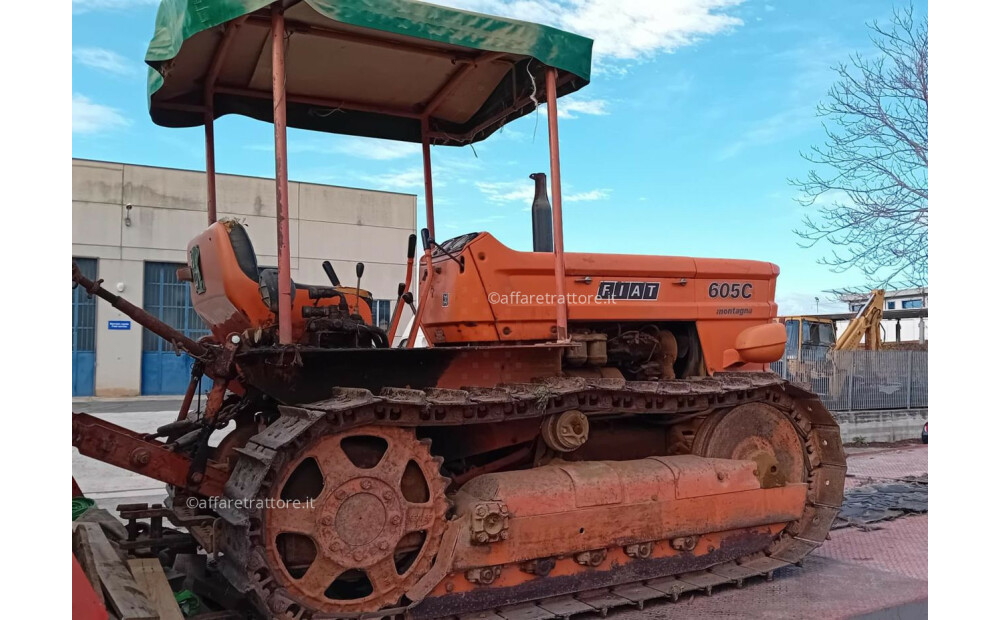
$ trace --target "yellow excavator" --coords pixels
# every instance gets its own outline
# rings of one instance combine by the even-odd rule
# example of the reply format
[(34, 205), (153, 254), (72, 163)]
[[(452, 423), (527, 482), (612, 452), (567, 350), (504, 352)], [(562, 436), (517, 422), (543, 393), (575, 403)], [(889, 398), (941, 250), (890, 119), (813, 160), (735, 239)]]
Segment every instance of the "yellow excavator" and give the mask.
[(852, 319), (842, 334), (837, 338), (831, 350), (854, 350), (859, 349), (878, 350), (882, 348), (881, 322), (885, 303), (885, 289), (876, 289), (871, 291), (869, 298), (863, 307), (859, 309), (854, 319)]
[(787, 335), (783, 375), (796, 381), (807, 384), (817, 393), (835, 395), (841, 392), (846, 369), (835, 368), (832, 351), (859, 350), (879, 350), (883, 348), (881, 323), (885, 301), (885, 289), (875, 289), (841, 334), (837, 335), (835, 321), (830, 318), (803, 315), (779, 317), (779, 321), (785, 325)]
[(867, 350), (879, 350), (883, 348), (881, 323), (885, 301), (885, 289), (874, 289), (868, 299), (841, 334), (837, 336), (835, 321), (829, 318), (802, 315), (779, 317), (779, 321), (785, 325), (787, 334), (785, 357), (789, 366), (789, 372), (802, 370), (807, 366), (826, 359), (829, 351), (866, 349)]

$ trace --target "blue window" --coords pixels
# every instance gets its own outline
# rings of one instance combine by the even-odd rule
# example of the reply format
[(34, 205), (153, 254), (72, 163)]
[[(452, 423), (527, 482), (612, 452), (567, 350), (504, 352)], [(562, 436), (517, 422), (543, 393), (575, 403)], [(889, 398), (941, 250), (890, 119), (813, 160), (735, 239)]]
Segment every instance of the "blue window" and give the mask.
[(923, 299), (913, 299), (911, 300), (906, 300), (902, 301), (902, 308), (906, 309), (917, 308), (923, 308)]
[(372, 308), (373, 314), (373, 324), (384, 330), (388, 329), (391, 318), (390, 309), (390, 300), (373, 300)]
[(887, 303), (887, 309), (891, 310), (895, 309), (896, 304), (895, 301), (890, 301), (888, 302)]

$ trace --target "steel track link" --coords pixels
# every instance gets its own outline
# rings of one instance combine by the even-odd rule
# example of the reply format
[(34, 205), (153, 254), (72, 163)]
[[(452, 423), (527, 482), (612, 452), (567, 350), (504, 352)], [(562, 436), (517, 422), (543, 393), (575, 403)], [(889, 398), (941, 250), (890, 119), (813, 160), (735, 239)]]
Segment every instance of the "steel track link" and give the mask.
[[(677, 597), (684, 592), (705, 591), (730, 582), (740, 587), (747, 578), (770, 575), (774, 570), (798, 562), (823, 542), (842, 502), (846, 463), (837, 423), (816, 395), (789, 384), (772, 373), (718, 373), (714, 377), (658, 382), (629, 382), (611, 379), (554, 378), (536, 383), (461, 390), (386, 388), (377, 396), (363, 389), (337, 388), (330, 399), (305, 405), (280, 407), (281, 417), (237, 451), (240, 456), (224, 491), (229, 500), (246, 500), (265, 496), (277, 470), (300, 448), (316, 438), (366, 424), (401, 426), (446, 425), (493, 422), (524, 417), (538, 417), (571, 409), (592, 413), (613, 411), (625, 413), (682, 414), (732, 407), (749, 402), (766, 402), (783, 412), (794, 424), (805, 447), (808, 489), (803, 518), (787, 527), (766, 550), (698, 570), (558, 596), (536, 596), (513, 605), (483, 610), (474, 616), (481, 619), (532, 620), (598, 612), (622, 605), (641, 605), (648, 600)], [(308, 612), (276, 585), (263, 553), (260, 509), (230, 501), (218, 512), (225, 522), (220, 569), (229, 581), (276, 617), (313, 618), (360, 617), (356, 614), (328, 615)], [(364, 617), (402, 614), (414, 618), (454, 617), (458, 614), (432, 612), (446, 597), (438, 597), (403, 608), (368, 614)]]

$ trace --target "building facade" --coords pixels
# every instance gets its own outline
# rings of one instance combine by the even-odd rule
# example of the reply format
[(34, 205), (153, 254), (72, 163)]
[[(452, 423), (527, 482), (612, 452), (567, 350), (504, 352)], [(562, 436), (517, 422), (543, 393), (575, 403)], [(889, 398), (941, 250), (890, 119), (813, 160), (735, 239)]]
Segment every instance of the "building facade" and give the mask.
[[(911, 318), (887, 318), (882, 320), (882, 327), (884, 331), (884, 340), (890, 342), (899, 341), (913, 341), (924, 342), (929, 338), (927, 316)], [(885, 290), (885, 301), (883, 310), (913, 310), (928, 308), (929, 295), (927, 287)], [(847, 304), (850, 312), (856, 312), (862, 309), (869, 298), (868, 294), (852, 294), (841, 296), (841, 300)], [(838, 321), (837, 326), (838, 334), (842, 332), (850, 321)]]
[[(208, 225), (203, 172), (74, 159), (72, 182), (72, 229), (73, 257), (86, 276), (104, 280), (104, 286), (195, 338), (208, 333), (190, 304), (189, 285), (176, 280), (176, 268), (186, 263), (186, 243)], [(292, 277), (299, 284), (328, 284), (321, 262), (329, 259), (346, 286), (353, 284), (356, 262), (366, 263), (361, 286), (374, 294), (375, 321), (387, 327), (398, 284), (404, 279), (407, 239), (416, 229), (416, 195), (293, 182), (289, 183), (290, 241)], [(106, 303), (97, 303), (78, 288), (73, 290), (73, 396), (127, 396), (183, 393), (189, 378), (190, 357), (178, 356), (161, 341)], [(274, 183), (271, 179), (220, 174), (217, 178), (218, 217), (239, 218), (247, 228), (261, 267), (277, 266)]]

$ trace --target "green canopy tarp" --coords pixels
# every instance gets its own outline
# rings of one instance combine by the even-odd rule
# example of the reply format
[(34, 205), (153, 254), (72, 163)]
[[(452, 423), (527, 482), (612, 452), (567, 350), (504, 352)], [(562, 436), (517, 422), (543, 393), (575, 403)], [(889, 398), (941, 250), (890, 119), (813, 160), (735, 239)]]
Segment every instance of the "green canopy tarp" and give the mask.
[[(434, 102), (429, 124), (433, 144), (463, 145), (483, 139), (508, 122), (532, 111), (545, 97), (545, 67), (557, 68), (557, 95), (565, 95), (589, 83), (592, 40), (541, 25), (473, 13), (410, 0), (305, 0), (285, 3), (286, 87), (288, 126), (368, 137), (420, 142), (420, 115)], [(204, 124), (205, 83), (225, 39), (230, 39), (213, 86), (212, 116), (236, 113), (268, 122), (272, 121), (271, 76), (270, 0), (162, 0), (158, 13), (155, 31), (146, 56), (150, 69), (148, 88), (150, 115), (158, 125), (181, 127)]]

